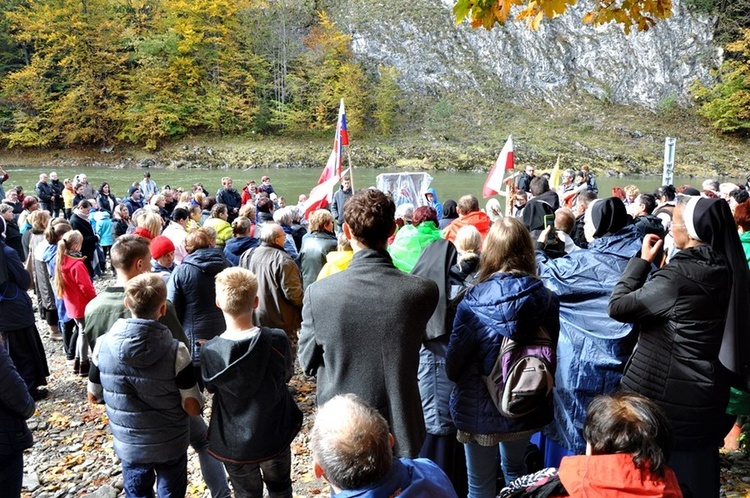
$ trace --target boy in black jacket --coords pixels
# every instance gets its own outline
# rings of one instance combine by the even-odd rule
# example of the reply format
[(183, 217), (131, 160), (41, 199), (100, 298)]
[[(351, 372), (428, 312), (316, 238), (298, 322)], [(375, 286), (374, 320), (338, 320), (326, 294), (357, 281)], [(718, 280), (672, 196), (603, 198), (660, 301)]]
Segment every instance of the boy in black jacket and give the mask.
[(255, 326), (252, 317), (253, 310), (258, 305), (256, 276), (248, 270), (235, 267), (226, 269), (216, 276), (216, 305), (222, 310), (227, 326), (227, 331), (206, 343), (201, 352), (202, 376), (207, 390), (214, 393), (213, 410), (209, 427), (209, 452), (224, 463), (237, 497), (262, 497), (264, 481), (271, 497), (292, 497), (290, 444), (301, 428), (302, 414), (289, 392), (286, 385), (293, 371), (293, 360), (289, 341), (284, 330)]

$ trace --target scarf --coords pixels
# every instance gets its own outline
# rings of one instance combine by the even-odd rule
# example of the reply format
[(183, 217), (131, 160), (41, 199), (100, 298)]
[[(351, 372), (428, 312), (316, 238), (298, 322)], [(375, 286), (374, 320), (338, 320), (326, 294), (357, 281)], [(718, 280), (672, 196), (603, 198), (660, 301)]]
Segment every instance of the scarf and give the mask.
[(91, 213), (83, 213), (79, 208), (75, 208), (73, 212), (79, 217), (87, 221), (89, 221), (89, 214)]

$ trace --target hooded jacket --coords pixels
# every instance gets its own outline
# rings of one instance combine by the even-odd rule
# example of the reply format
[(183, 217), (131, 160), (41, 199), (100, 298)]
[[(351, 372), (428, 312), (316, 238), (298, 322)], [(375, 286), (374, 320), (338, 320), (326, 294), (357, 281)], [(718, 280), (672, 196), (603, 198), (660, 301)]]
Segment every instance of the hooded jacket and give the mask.
[(62, 273), (64, 285), (64, 289), (63, 298), (67, 314), (70, 318), (77, 319), (84, 318), (85, 308), (90, 301), (96, 297), (96, 291), (90, 278), (83, 260), (66, 254), (63, 258), (62, 263)]
[(425, 247), (441, 237), (440, 231), (435, 223), (431, 221), (425, 221), (416, 226), (410, 225), (406, 225), (397, 232), (393, 243), (389, 245), (388, 250), (393, 260), (394, 265), (401, 270), (408, 273), (411, 272)]
[(109, 332), (99, 339), (97, 345), (98, 353), (95, 357), (98, 365), (107, 413), (114, 438), (114, 450), (121, 460), (134, 463), (158, 463), (171, 461), (184, 455), (189, 443), (189, 417), (182, 407), (182, 400), (175, 381), (177, 354), (180, 343), (172, 337), (168, 328), (156, 321), (132, 318), (118, 320)]
[(114, 242), (113, 225), (109, 211), (95, 211), (97, 212), (92, 212), (90, 216), (95, 220), (96, 224), (95, 232), (99, 239), (100, 245), (104, 247), (112, 246)]
[(646, 497), (657, 498), (682, 498), (683, 494), (674, 471), (668, 467), (663, 468), (664, 476), (646, 469), (636, 468), (631, 454), (621, 453), (617, 454), (571, 456), (562, 458), (559, 470), (549, 468), (514, 482), (500, 492), (499, 498), (515, 498), (526, 497), (545, 498), (570, 497), (578, 498), (597, 497), (630, 498)]
[(451, 483), (441, 469), (433, 461), (426, 459), (418, 459), (394, 458), (391, 468), (381, 480), (367, 487), (356, 490), (343, 490), (337, 494), (332, 494), (332, 498), (391, 498), (397, 496), (401, 498), (420, 498), (424, 497), (441, 498), (456, 498), (457, 495)]
[(492, 222), (487, 214), (481, 211), (473, 211), (456, 219), (445, 228), (443, 232), (443, 237), (453, 242), (459, 229), (467, 225), (472, 225), (476, 227), (480, 233), (483, 241), (489, 231)]
[(227, 260), (229, 260), (234, 266), (238, 266), (240, 258), (244, 252), (251, 248), (258, 247), (260, 243), (258, 238), (246, 236), (247, 237), (233, 237), (228, 239), (225, 244), (223, 253)]
[(586, 250), (580, 250), (556, 259), (548, 259), (544, 253), (537, 251), (540, 276), (546, 286), (560, 298), (560, 338), (557, 349), (558, 362), (553, 395), (555, 421), (547, 429), (547, 435), (558, 444), (576, 454), (584, 453), (586, 444), (581, 434), (588, 404), (596, 395), (610, 393), (618, 389), (624, 366), (632, 351), (635, 341), (632, 325), (614, 320), (606, 313), (609, 299), (629, 260), (637, 254), (641, 247), (640, 233), (631, 224), (612, 236), (594, 239)]
[(555, 342), (559, 333), (558, 309), (559, 305), (557, 298), (549, 293), (538, 278), (507, 273), (497, 273), (489, 279), (470, 288), (458, 306), (446, 358), (447, 377), (457, 383), (453, 391), (450, 404), (453, 420), (459, 430), (473, 434), (512, 434), (541, 429), (552, 420), (552, 404), (526, 416), (513, 419), (503, 417), (494, 404), (481, 377), (490, 373), (499, 354), (504, 337), (518, 340), (533, 334), (542, 324)]
[(218, 459), (235, 463), (255, 463), (271, 459), (286, 449), (299, 431), (302, 423), (302, 414), (286, 387), (286, 380), (294, 368), (289, 341), (283, 330), (262, 327), (256, 334), (238, 341), (217, 337), (206, 343), (201, 352), (201, 366), (203, 378), (208, 391), (214, 393), (213, 410), (209, 428), (209, 452)]
[(217, 274), (231, 265), (218, 250), (211, 248), (201, 248), (189, 255), (174, 270), (168, 284), (168, 298), (173, 304), (189, 341), (189, 347), (194, 363), (199, 363), (200, 348), (197, 341), (210, 339), (220, 334), (225, 330), (226, 324), (221, 310), (215, 306), (215, 285), (214, 281)]
[(727, 312), (732, 275), (725, 258), (706, 245), (680, 250), (666, 266), (656, 271), (647, 283), (650, 266), (644, 259), (634, 258), (627, 267), (610, 300), (609, 313), (616, 320), (636, 323), (640, 330), (637, 346), (628, 364), (622, 380), (623, 387), (652, 399), (664, 409), (673, 428), (675, 449), (683, 451), (706, 448), (724, 438), (721, 432), (723, 415), (728, 401), (729, 381), (726, 370), (720, 363), (718, 358)]
[(203, 223), (203, 227), (209, 227), (214, 229), (217, 233), (216, 240), (216, 245), (222, 249), (226, 246), (226, 241), (232, 238), (233, 232), (231, 224), (227, 221), (217, 217), (210, 217)]
[(316, 281), (345, 270), (351, 262), (354, 254), (350, 249), (349, 251), (331, 251), (326, 256), (326, 262), (319, 273)]
[[(426, 205), (432, 207), (436, 210), (437, 216), (438, 221), (442, 219), (443, 215), (443, 207), (439, 200), (435, 188), (428, 188), (425, 193), (425, 199)], [(432, 194), (433, 198), (432, 202), (427, 201), (427, 194)]]

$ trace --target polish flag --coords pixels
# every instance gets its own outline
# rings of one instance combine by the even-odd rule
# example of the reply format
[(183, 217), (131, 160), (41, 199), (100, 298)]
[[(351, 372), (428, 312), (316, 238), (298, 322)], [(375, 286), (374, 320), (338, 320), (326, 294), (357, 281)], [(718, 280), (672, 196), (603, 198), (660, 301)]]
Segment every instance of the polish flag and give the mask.
[(514, 169), (514, 151), (512, 135), (510, 135), (501, 151), (484, 184), (482, 191), (483, 198), (491, 197), (500, 193), (503, 189), (503, 183), (507, 171)]

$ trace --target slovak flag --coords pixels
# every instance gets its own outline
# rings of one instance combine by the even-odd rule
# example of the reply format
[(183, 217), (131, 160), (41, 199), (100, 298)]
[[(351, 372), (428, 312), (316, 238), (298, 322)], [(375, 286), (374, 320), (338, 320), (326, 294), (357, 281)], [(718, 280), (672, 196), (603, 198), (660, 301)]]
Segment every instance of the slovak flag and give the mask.
[[(309, 214), (318, 209), (324, 208), (331, 202), (334, 188), (339, 181), (341, 176), (340, 174), (336, 174), (322, 183), (319, 184), (312, 189), (308, 198), (304, 205), (304, 218), (308, 218)], [(350, 169), (348, 169), (343, 173), (348, 173)]]
[(510, 135), (501, 151), (484, 184), (482, 191), (483, 198), (487, 198), (499, 194), (502, 190), (503, 182), (507, 171), (514, 169), (514, 149), (512, 135)]
[(343, 161), (343, 146), (348, 146), (349, 143), (345, 111), (344, 100), (341, 98), (333, 149), (330, 155), (324, 170), (318, 180), (318, 185), (324, 182), (336, 175), (341, 176)]

